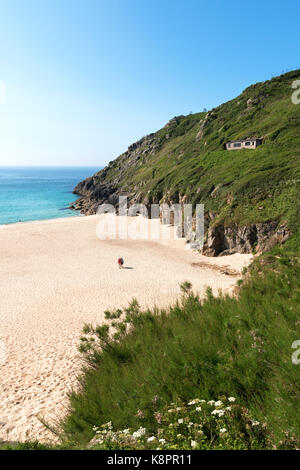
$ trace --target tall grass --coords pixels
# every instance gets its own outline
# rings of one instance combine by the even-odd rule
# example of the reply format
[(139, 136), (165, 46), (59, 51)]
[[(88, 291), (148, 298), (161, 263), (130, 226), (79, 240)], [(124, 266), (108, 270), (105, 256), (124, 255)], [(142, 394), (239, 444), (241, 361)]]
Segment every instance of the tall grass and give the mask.
[(66, 439), (85, 445), (93, 436), (93, 427), (111, 421), (115, 429), (138, 428), (141, 424), (141, 414), (143, 424), (149, 431), (156, 432), (158, 424), (154, 418), (154, 411), (164, 408), (167, 404), (180, 400), (184, 402), (195, 396), (208, 400), (226, 396), (234, 396), (242, 406), (247, 407), (254, 418), (267, 424), (269, 432), (268, 441), (276, 445), (288, 436), (300, 436), (300, 417), (298, 412), (300, 403), (299, 365), (292, 364), (292, 343), (300, 337), (299, 307), (300, 303), (300, 267), (298, 258), (281, 253), (275, 256), (268, 255), (256, 260), (242, 284), (238, 298), (224, 296), (214, 297), (209, 289), (204, 301), (193, 294), (187, 282), (182, 287), (182, 298), (168, 310), (141, 311), (136, 300), (124, 311), (106, 312), (106, 316), (114, 327), (112, 335), (108, 326), (96, 327), (89, 325), (85, 327), (81, 349), (86, 358), (86, 367), (80, 380), (81, 386), (80, 391), (71, 393), (69, 414), (61, 425)]

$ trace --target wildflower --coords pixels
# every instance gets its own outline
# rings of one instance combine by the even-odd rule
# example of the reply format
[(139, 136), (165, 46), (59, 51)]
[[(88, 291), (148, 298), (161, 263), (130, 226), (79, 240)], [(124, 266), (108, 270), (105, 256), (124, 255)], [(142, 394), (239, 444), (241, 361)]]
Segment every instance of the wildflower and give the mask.
[(162, 416), (163, 415), (159, 412), (156, 412), (155, 414), (155, 418), (158, 424), (161, 424)]
[(220, 431), (220, 433), (226, 433), (227, 431), (227, 429), (225, 428), (221, 428)]
[(188, 403), (188, 405), (192, 405), (202, 402), (206, 402), (203, 400), (198, 399), (194, 399)]
[(154, 404), (157, 403), (158, 399), (159, 401), (159, 396), (157, 395), (155, 395), (152, 401)]
[(137, 414), (137, 415), (139, 418), (143, 418), (144, 416), (144, 414), (142, 410), (138, 409)]
[(129, 428), (128, 429), (124, 429), (122, 432), (124, 433), (122, 434), (129, 434), (130, 430)]
[(168, 412), (171, 413), (175, 411), (174, 409), (168, 409)]
[(231, 406), (229, 406), (225, 408), (227, 411), (231, 411)]
[(166, 442), (166, 440), (162, 438), (163, 439), (159, 439), (159, 441), (160, 443), (165, 444)]
[(233, 397), (229, 397), (228, 400), (228, 401), (233, 402), (237, 401), (235, 400), (237, 399)]
[(181, 434), (177, 434), (177, 438), (180, 438), (184, 436)]
[(189, 402), (188, 405), (190, 406), (196, 404), (196, 400), (193, 400)]
[(183, 409), (181, 407), (177, 407), (176, 410), (177, 411), (179, 411)]
[(215, 401), (213, 400), (206, 402), (210, 405), (214, 405), (215, 403)]
[(200, 412), (202, 408), (200, 407), (196, 407), (196, 411)]
[(183, 419), (178, 419), (178, 423), (181, 424), (183, 423)]
[(148, 442), (150, 443), (151, 442), (157, 439), (156, 438), (155, 436), (152, 436), (148, 438), (147, 441)]
[(193, 440), (191, 442), (191, 447), (194, 448), (197, 446), (197, 442)]
[(221, 405), (223, 404), (221, 400), (219, 400), (220, 401), (217, 401), (214, 403), (215, 407), (223, 406)]
[(189, 422), (188, 427), (189, 428), (193, 426), (193, 423), (191, 422)]
[(260, 423), (257, 421), (252, 421), (252, 426), (258, 426)]
[(141, 436), (145, 434), (146, 430), (146, 429), (141, 427), (135, 432), (134, 432), (132, 436), (136, 439), (141, 437)]
[(219, 417), (224, 415), (225, 413), (225, 411), (223, 410), (216, 409), (212, 411), (211, 414), (214, 415), (219, 415)]
[(197, 432), (199, 435), (203, 435), (204, 434), (202, 430), (198, 430)]

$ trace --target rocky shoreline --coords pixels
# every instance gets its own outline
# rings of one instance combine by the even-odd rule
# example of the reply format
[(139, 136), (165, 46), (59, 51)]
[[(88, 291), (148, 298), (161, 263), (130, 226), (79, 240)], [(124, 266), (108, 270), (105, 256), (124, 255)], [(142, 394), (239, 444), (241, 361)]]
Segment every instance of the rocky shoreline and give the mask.
[[(247, 226), (225, 226), (221, 224), (214, 225), (215, 215), (208, 213), (205, 216), (205, 231), (206, 235), (204, 244), (201, 253), (206, 256), (223, 256), (238, 253), (244, 254), (256, 252), (265, 252), (270, 250), (278, 244), (283, 244), (290, 238), (291, 234), (286, 225), (281, 223), (277, 220), (261, 223), (254, 223)], [(128, 204), (141, 203), (145, 203), (145, 201), (139, 199), (136, 194), (128, 193), (120, 191), (117, 186), (109, 183), (98, 183), (93, 176), (78, 184), (74, 190), (74, 194), (81, 196), (74, 203), (70, 205), (70, 209), (80, 210), (84, 215), (95, 215), (100, 204), (112, 204), (118, 213), (118, 206), (119, 196), (126, 195), (128, 199)], [(195, 230), (192, 230), (190, 234), (187, 238), (187, 241), (193, 249), (198, 249), (198, 245), (195, 242)], [(170, 205), (175, 201), (169, 201)], [(161, 220), (163, 224), (162, 216)]]

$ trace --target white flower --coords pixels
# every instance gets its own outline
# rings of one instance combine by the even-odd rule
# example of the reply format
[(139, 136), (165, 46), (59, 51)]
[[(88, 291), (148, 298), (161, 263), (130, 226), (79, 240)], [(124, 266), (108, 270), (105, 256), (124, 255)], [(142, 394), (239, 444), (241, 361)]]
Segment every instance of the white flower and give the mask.
[(252, 421), (252, 426), (258, 426), (260, 423), (257, 421)]
[(235, 400), (237, 399), (233, 397), (229, 397), (228, 400), (228, 401), (233, 402), (237, 401)]
[(206, 402), (210, 405), (214, 405), (215, 403), (215, 401), (213, 400)]
[(197, 442), (193, 440), (191, 442), (191, 447), (194, 448), (197, 446)]
[(136, 439), (138, 438), (145, 434), (146, 430), (146, 429), (141, 427), (135, 432), (134, 432), (132, 436), (134, 436), (132, 437)]
[(200, 412), (201, 411), (201, 407), (196, 407), (196, 411)]
[(166, 442), (166, 440), (162, 438), (163, 439), (159, 439), (159, 441), (160, 443), (165, 444)]
[(207, 401), (203, 400), (199, 400), (199, 403), (205, 403)]
[(181, 424), (183, 423), (183, 419), (178, 419), (178, 423)]
[(193, 422), (189, 422), (188, 427), (191, 428), (189, 427), (193, 426)]
[(157, 439), (156, 438), (155, 436), (152, 436), (148, 438), (147, 441), (147, 442), (151, 442)]
[(226, 433), (227, 431), (227, 429), (226, 428), (222, 428), (221, 430), (220, 428), (220, 433)]
[(130, 431), (129, 427), (128, 429), (124, 429), (122, 432), (124, 433), (122, 434), (128, 434)]
[(188, 405), (190, 406), (196, 404), (196, 400), (193, 400), (189, 402)]
[(223, 410), (216, 409), (211, 412), (212, 415), (216, 415), (223, 416), (225, 413), (225, 411)]
[(181, 407), (177, 407), (176, 410), (176, 411), (180, 411), (182, 408)]
[(175, 411), (174, 409), (168, 409), (168, 412), (171, 413)]
[(218, 402), (217, 400), (214, 404), (215, 407), (218, 407), (223, 405), (222, 401), (220, 399)]
[(229, 406), (225, 408), (227, 411), (231, 411), (231, 406)]

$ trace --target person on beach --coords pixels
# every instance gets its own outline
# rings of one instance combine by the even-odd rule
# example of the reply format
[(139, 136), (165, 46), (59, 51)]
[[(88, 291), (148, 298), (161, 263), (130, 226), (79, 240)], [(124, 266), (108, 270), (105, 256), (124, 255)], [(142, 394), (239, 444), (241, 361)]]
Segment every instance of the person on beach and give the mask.
[(119, 269), (123, 268), (124, 261), (122, 257), (121, 256), (118, 260)]

